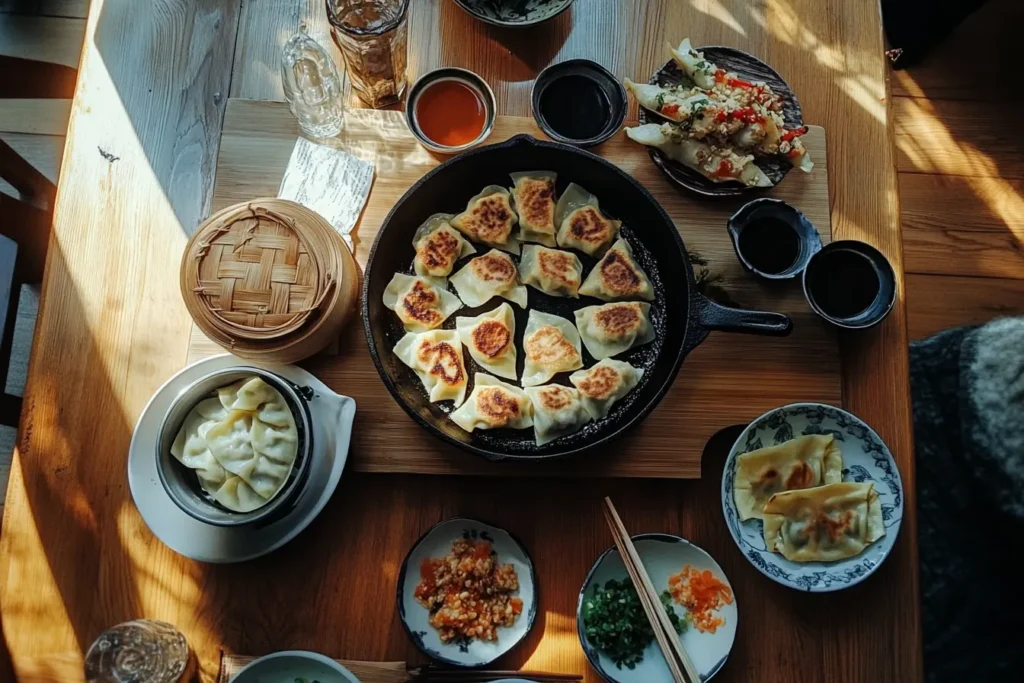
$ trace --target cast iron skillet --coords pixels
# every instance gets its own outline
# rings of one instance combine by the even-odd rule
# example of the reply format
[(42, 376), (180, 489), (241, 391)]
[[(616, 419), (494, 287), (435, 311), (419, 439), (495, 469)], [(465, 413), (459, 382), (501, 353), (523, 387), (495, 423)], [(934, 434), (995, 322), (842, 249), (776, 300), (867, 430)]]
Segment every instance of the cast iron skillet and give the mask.
[[(643, 419), (656, 406), (672, 384), (685, 356), (714, 330), (779, 335), (789, 334), (792, 321), (782, 314), (729, 309), (707, 299), (696, 290), (693, 270), (680, 236), (668, 215), (640, 183), (611, 163), (595, 155), (561, 143), (539, 141), (527, 135), (519, 135), (499, 144), (481, 147), (456, 156), (429, 172), (406, 192), (383, 222), (367, 261), (363, 291), (363, 320), (371, 355), (383, 381), (395, 399), (423, 428), (448, 442), (490, 460), (517, 459), (531, 460), (573, 454), (609, 441)], [(622, 235), (631, 243), (636, 259), (649, 276), (656, 292), (650, 317), (657, 334), (655, 341), (615, 357), (645, 370), (639, 385), (615, 405), (608, 417), (540, 448), (535, 445), (533, 429), (478, 430), (468, 434), (446, 417), (453, 409), (452, 401), (431, 404), (419, 378), (393, 354), (392, 349), (405, 333), (397, 316), (382, 303), (384, 291), (395, 272), (410, 273), (414, 253), (411, 243), (416, 228), (430, 215), (440, 212), (459, 213), (471, 197), (487, 184), (510, 186), (509, 172), (547, 170), (558, 173), (557, 188), (559, 195), (571, 181), (579, 184), (598, 197), (603, 213), (623, 221)], [(588, 297), (574, 299), (548, 296), (529, 286), (529, 307), (574, 320), (573, 311), (584, 306), (605, 303)], [(517, 370), (521, 376), (523, 364), (522, 341), (528, 313), (512, 305), (516, 318)], [(495, 298), (478, 308), (464, 308), (444, 322), (443, 328), (454, 328), (456, 316), (474, 316), (497, 307), (504, 299)], [(464, 357), (470, 378), (480, 369), (466, 352)], [(584, 266), (584, 278), (597, 260), (578, 253)], [(585, 368), (596, 361), (583, 349)], [(562, 373), (554, 381), (568, 385), (568, 373)], [(490, 249), (478, 244), (477, 256)], [(456, 263), (455, 272), (469, 259)]]

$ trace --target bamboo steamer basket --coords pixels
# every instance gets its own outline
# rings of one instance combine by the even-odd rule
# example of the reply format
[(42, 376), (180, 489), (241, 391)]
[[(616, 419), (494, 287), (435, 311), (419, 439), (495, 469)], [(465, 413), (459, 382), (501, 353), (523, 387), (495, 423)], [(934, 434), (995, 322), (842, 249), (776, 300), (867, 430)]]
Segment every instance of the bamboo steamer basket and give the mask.
[(182, 258), (180, 274), (181, 293), (191, 317), (206, 336), (239, 357), (269, 362), (290, 363), (309, 357), (337, 340), (356, 306), (360, 281), (358, 266), (343, 239), (320, 215), (295, 202), (274, 198), (261, 198), (227, 207), (208, 218), (190, 238)]

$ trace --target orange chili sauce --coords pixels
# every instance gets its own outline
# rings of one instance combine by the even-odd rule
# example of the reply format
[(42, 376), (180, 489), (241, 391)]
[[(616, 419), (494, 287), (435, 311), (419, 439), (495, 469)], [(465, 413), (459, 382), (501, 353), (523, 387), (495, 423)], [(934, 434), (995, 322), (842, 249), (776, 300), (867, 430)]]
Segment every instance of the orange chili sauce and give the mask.
[(423, 134), (437, 144), (447, 146), (460, 146), (473, 142), (484, 128), (486, 113), (484, 103), (474, 89), (459, 80), (440, 80), (425, 87), (416, 100), (415, 109), (416, 122)]

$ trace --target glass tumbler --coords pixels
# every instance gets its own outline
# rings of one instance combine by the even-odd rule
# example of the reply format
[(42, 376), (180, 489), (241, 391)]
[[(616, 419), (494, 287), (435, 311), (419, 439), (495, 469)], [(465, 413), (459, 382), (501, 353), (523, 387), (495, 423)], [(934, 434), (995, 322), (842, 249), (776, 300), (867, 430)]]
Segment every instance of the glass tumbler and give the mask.
[(313, 137), (326, 138), (336, 136), (342, 128), (344, 115), (341, 79), (334, 61), (324, 48), (307, 34), (305, 26), (301, 26), (298, 32), (284, 45), (281, 67), (283, 90), (292, 112), (296, 117), (303, 131)]
[(85, 660), (85, 676), (88, 683), (176, 683), (185, 672), (189, 658), (189, 648), (184, 636), (171, 625), (160, 621), (141, 619), (123, 623), (113, 627), (101, 634), (88, 650)]
[(399, 101), (406, 84), (407, 52), (407, 12), (409, 0), (326, 0), (327, 15), (332, 27), (332, 35), (345, 59), (347, 69), (353, 88), (362, 101), (373, 108), (379, 108)]

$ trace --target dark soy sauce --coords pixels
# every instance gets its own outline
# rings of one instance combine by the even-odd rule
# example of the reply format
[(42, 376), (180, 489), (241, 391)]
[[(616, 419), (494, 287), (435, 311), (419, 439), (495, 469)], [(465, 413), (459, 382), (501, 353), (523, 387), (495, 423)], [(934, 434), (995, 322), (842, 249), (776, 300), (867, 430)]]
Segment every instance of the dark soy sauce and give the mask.
[(851, 318), (867, 310), (874, 301), (880, 289), (880, 280), (872, 263), (864, 256), (856, 252), (847, 250), (838, 250), (831, 253), (822, 255), (808, 274), (808, 290), (814, 301), (825, 314), (834, 318)]
[(568, 75), (552, 82), (541, 94), (539, 105), (540, 113), (553, 130), (564, 137), (576, 140), (584, 140), (595, 137), (601, 133), (611, 118), (611, 104), (603, 90), (595, 81), (580, 75)]
[(756, 219), (744, 227), (739, 233), (738, 242), (740, 252), (753, 268), (767, 274), (780, 274), (793, 266), (800, 254), (800, 239), (795, 229), (783, 220), (769, 216)]

